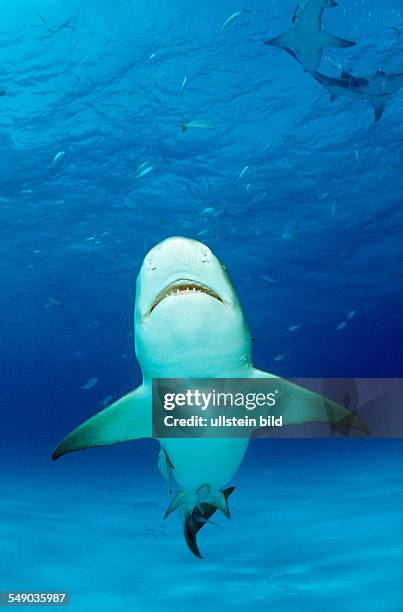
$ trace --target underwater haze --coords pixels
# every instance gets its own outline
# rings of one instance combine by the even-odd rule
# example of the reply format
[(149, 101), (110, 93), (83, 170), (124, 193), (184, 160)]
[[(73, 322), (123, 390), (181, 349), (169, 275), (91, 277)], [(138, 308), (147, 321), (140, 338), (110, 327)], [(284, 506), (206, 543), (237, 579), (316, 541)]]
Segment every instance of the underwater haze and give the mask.
[[(158, 443), (148, 440), (78, 453), (51, 463), (53, 448), (74, 426), (141, 383), (140, 369), (134, 355), (133, 314), (136, 275), (149, 248), (165, 238), (176, 234), (204, 241), (225, 264), (233, 280), (254, 337), (254, 361), (258, 368), (286, 377), (403, 377), (403, 284), (403, 88), (390, 95), (379, 121), (366, 95), (340, 95), (331, 103), (329, 92), (286, 51), (263, 43), (291, 27), (296, 1), (280, 0), (233, 2), (158, 0), (0, 0), (0, 282), (0, 591), (70, 591), (70, 610), (186, 611), (196, 609), (303, 611), (397, 611), (403, 609), (402, 562), (403, 444), (397, 439), (253, 440), (234, 482), (230, 521), (216, 517), (221, 528), (207, 524), (198, 537), (203, 560), (191, 556), (175, 517), (162, 520), (170, 498), (157, 467)], [(337, 80), (344, 71), (369, 80), (379, 69), (392, 76), (403, 73), (403, 8), (399, 0), (339, 1), (338, 6), (323, 10), (323, 29), (357, 44), (348, 48), (325, 48), (319, 72)]]

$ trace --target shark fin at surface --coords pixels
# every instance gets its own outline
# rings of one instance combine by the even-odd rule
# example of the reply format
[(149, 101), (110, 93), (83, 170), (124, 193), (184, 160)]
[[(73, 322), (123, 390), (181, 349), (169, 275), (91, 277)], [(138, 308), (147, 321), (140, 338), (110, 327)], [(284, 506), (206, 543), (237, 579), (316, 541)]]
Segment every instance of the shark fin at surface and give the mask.
[(107, 446), (142, 438), (148, 438), (152, 436), (152, 424), (151, 401), (149, 394), (143, 385), (142, 385), (85, 421), (64, 438), (53, 452), (52, 459), (55, 460), (67, 453), (99, 446)]
[(347, 40), (336, 36), (325, 31), (322, 31), (321, 35), (322, 37), (322, 41), (323, 47), (342, 48), (348, 48), (356, 45), (356, 42)]
[[(283, 425), (297, 425), (311, 422), (324, 423), (336, 426), (342, 426), (347, 425), (351, 428), (357, 429), (367, 434), (369, 433), (368, 427), (359, 417), (335, 402), (319, 394), (310, 391), (290, 381), (278, 377), (279, 391), (279, 404), (283, 418)], [(260, 370), (254, 369), (254, 378), (276, 378), (269, 374)]]
[[(194, 555), (199, 558), (202, 558), (197, 542), (197, 535), (199, 531), (205, 524), (209, 523), (209, 519), (213, 516), (217, 509), (215, 505), (209, 502), (204, 502), (197, 508), (187, 514), (184, 523), (184, 534), (185, 540), (189, 548)], [(227, 507), (228, 509), (228, 498), (232, 493), (236, 487), (229, 487), (224, 490), (218, 492), (221, 493)], [(228, 512), (228, 519), (229, 517), (229, 510)]]
[(379, 120), (382, 116), (385, 109), (387, 99), (384, 97), (378, 98), (380, 97), (371, 97), (370, 100), (374, 110), (375, 122), (379, 121)]

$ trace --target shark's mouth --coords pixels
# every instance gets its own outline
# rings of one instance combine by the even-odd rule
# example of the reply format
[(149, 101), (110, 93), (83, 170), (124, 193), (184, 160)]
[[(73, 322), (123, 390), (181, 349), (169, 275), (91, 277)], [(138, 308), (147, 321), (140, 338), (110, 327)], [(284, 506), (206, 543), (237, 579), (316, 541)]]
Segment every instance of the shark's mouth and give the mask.
[(147, 314), (150, 316), (154, 309), (166, 298), (174, 296), (183, 296), (196, 293), (203, 293), (219, 301), (224, 304), (224, 300), (213, 290), (206, 285), (190, 279), (179, 279), (166, 286), (156, 297)]

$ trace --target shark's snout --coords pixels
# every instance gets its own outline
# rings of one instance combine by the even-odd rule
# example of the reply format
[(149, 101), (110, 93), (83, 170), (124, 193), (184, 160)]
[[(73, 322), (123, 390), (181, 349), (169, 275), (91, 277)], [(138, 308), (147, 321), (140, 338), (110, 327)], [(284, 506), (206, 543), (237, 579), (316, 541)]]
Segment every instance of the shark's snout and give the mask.
[[(233, 298), (226, 275), (225, 267), (223, 265), (206, 245), (196, 240), (183, 237), (175, 236), (167, 239), (152, 248), (146, 256), (139, 277), (142, 294), (139, 302), (141, 317), (144, 322), (148, 319), (161, 303), (174, 298), (188, 298), (186, 302), (191, 307), (197, 308), (196, 299), (205, 299), (214, 300), (231, 309), (233, 302)], [(186, 303), (181, 302), (181, 307)]]
[(154, 272), (162, 268), (164, 269), (178, 267), (181, 269), (186, 268), (194, 268), (197, 263), (201, 263), (208, 264), (211, 260), (212, 254), (209, 248), (204, 244), (193, 239), (177, 236), (166, 239), (155, 246), (147, 255), (145, 259), (148, 271)]

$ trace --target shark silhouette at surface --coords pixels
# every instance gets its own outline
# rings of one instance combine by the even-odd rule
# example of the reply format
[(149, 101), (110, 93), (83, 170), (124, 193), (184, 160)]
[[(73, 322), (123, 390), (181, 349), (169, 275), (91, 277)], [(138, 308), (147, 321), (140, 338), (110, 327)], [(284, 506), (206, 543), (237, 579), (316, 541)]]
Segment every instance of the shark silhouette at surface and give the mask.
[(282, 48), (299, 62), (307, 72), (315, 72), (320, 66), (324, 49), (328, 47), (339, 48), (347, 48), (355, 45), (355, 42), (340, 38), (327, 32), (322, 29), (322, 16), (324, 9), (337, 6), (337, 3), (333, 0), (300, 0), (295, 10), (292, 20), (293, 26), (284, 33), (274, 38), (265, 41), (266, 45)]
[(316, 71), (312, 75), (314, 79), (329, 91), (331, 101), (334, 101), (337, 97), (341, 96), (370, 101), (374, 109), (375, 117), (375, 122), (380, 119), (384, 111), (386, 105), (390, 97), (398, 92), (403, 85), (403, 73), (388, 74), (383, 71), (379, 70), (370, 78), (357, 77), (346, 71), (341, 72), (340, 78), (335, 78), (327, 76)]

